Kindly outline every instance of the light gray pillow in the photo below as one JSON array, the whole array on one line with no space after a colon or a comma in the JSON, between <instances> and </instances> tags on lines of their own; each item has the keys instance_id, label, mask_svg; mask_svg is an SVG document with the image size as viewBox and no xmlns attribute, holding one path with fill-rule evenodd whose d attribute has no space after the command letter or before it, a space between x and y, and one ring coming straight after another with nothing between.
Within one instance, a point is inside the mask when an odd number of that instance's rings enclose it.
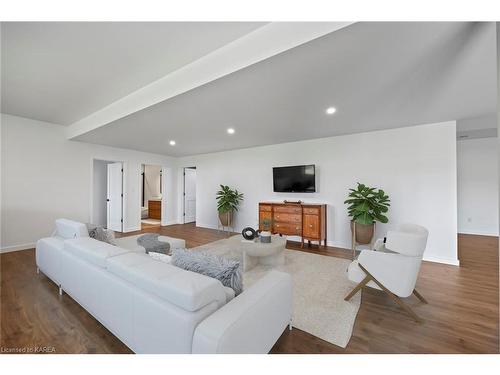
<instances>
[{"instance_id":1,"label":"light gray pillow","mask_svg":"<svg viewBox=\"0 0 500 375\"><path fill-rule=\"evenodd\" d=\"M85 224L89 233L89 237L90 235L93 239L92 235L95 235L95 231L98 226L98 225L93 224L89 223L87 223Z\"/></svg>"},{"instance_id":2,"label":"light gray pillow","mask_svg":"<svg viewBox=\"0 0 500 375\"><path fill-rule=\"evenodd\" d=\"M232 288L237 296L239 294L243 291L242 278L242 271L240 266L240 262L209 254L202 251L190 251L182 249L174 249L172 255L171 264L180 268L202 274L219 280L224 286Z\"/></svg>"},{"instance_id":3,"label":"light gray pillow","mask_svg":"<svg viewBox=\"0 0 500 375\"><path fill-rule=\"evenodd\" d=\"M89 234L90 237L100 241L108 243L114 245L116 245L114 231L103 228L105 227L95 225L93 224L87 224L86 223Z\"/></svg>"}]
</instances>

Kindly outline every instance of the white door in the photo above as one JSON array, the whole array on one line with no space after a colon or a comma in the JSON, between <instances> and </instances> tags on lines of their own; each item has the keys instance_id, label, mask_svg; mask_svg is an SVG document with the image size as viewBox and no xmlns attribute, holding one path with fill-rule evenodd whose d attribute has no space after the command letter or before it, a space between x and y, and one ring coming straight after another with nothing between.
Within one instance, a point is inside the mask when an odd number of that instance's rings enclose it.
<instances>
[{"instance_id":1,"label":"white door","mask_svg":"<svg viewBox=\"0 0 500 375\"><path fill-rule=\"evenodd\" d=\"M107 228L115 231L122 232L123 206L123 167L122 163L112 163L107 165L108 170L107 171Z\"/></svg>"},{"instance_id":2,"label":"white door","mask_svg":"<svg viewBox=\"0 0 500 375\"><path fill-rule=\"evenodd\" d=\"M196 169L192 168L185 168L184 171L184 223L194 222L196 219Z\"/></svg>"},{"instance_id":3,"label":"white door","mask_svg":"<svg viewBox=\"0 0 500 375\"><path fill-rule=\"evenodd\" d=\"M162 195L161 202L161 221L160 225L163 226L168 225L168 220L167 203L171 203L166 201L172 197L167 196L167 176L168 176L166 167L162 167L161 172L161 197Z\"/></svg>"}]
</instances>

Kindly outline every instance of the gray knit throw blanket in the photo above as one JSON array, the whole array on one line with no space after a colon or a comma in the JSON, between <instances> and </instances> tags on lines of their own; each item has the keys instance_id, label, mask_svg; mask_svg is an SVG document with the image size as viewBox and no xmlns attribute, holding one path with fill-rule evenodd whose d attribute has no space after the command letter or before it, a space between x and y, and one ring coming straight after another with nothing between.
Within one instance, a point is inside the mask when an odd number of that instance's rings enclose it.
<instances>
[{"instance_id":1,"label":"gray knit throw blanket","mask_svg":"<svg viewBox=\"0 0 500 375\"><path fill-rule=\"evenodd\" d=\"M153 233L147 233L137 238L137 244L145 248L146 255L150 253L148 252L153 252L160 253L168 255L170 254L170 244L167 242L163 242L158 240L159 234Z\"/></svg>"}]
</instances>

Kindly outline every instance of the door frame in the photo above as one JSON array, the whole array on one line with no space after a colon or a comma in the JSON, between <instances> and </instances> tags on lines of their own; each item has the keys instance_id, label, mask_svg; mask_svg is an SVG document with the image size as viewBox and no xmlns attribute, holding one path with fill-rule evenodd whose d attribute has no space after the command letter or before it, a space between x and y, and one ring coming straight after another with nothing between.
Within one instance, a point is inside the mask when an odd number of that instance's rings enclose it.
<instances>
[{"instance_id":1,"label":"door frame","mask_svg":"<svg viewBox=\"0 0 500 375\"><path fill-rule=\"evenodd\" d=\"M119 164L121 171L121 187L120 191L121 191L120 201L121 205L120 214L120 230L112 229L116 232L123 233L124 231L124 179L125 181L124 174L124 162L115 162L113 163L108 163L107 166L107 213L106 228L110 229L109 228L109 219L110 215L109 206L110 201L109 196L110 179L109 178L109 166L115 164Z\"/></svg>"},{"instance_id":2,"label":"door frame","mask_svg":"<svg viewBox=\"0 0 500 375\"><path fill-rule=\"evenodd\" d=\"M191 166L193 167L183 167L183 186L182 205L183 209L182 216L182 223L185 224L186 224L186 199L186 172L185 174L186 169L192 169L196 170L197 169L196 166ZM195 189L195 195L197 201L196 191ZM195 221L193 222L196 222L196 218L195 216Z\"/></svg>"},{"instance_id":3,"label":"door frame","mask_svg":"<svg viewBox=\"0 0 500 375\"><path fill-rule=\"evenodd\" d=\"M90 175L89 192L90 190L89 199L90 197L89 206L89 213L88 222L93 223L94 211L94 160L100 161L104 161L110 163L122 163L123 169L124 170L122 178L122 189L124 196L122 199L122 217L123 221L122 226L122 233L124 233L125 227L126 209L125 200L126 174L127 168L126 170L127 163L123 160L118 160L110 158L103 156L91 156L89 161L91 174ZM107 194L106 197L107 200Z\"/></svg>"},{"instance_id":4,"label":"door frame","mask_svg":"<svg viewBox=\"0 0 500 375\"><path fill-rule=\"evenodd\" d=\"M167 225L166 214L166 197L165 190L167 186L166 182L167 176L167 169L164 165L158 164L153 163L141 162L139 166L139 179L140 183L139 190L140 192L142 189L142 194L144 194L145 184L143 186L142 179L142 167L144 167L144 180L145 178L145 171L147 166L154 167L159 167L160 169L159 174L160 172L160 193L162 197L160 201L160 207L161 217L160 221L159 226L163 226ZM142 229L142 196L139 197L140 204L139 217L139 221ZM148 207L149 205L147 200L145 198L144 204L146 205L143 207Z\"/></svg>"}]
</instances>

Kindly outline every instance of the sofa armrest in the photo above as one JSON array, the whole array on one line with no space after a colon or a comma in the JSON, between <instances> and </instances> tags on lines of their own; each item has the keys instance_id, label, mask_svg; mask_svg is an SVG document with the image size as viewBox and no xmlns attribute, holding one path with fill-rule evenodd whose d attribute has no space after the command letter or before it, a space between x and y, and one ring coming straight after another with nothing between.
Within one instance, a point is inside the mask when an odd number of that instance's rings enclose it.
<instances>
[{"instance_id":1,"label":"sofa armrest","mask_svg":"<svg viewBox=\"0 0 500 375\"><path fill-rule=\"evenodd\" d=\"M247 290L201 322L196 329L193 337L192 352L203 354L226 353L268 353L283 332L287 325L291 322L292 312L292 280L290 275L282 272L272 271Z\"/></svg>"},{"instance_id":2,"label":"sofa armrest","mask_svg":"<svg viewBox=\"0 0 500 375\"><path fill-rule=\"evenodd\" d=\"M384 239L380 238L376 240L373 246L373 250L378 251L385 251L385 246Z\"/></svg>"}]
</instances>

